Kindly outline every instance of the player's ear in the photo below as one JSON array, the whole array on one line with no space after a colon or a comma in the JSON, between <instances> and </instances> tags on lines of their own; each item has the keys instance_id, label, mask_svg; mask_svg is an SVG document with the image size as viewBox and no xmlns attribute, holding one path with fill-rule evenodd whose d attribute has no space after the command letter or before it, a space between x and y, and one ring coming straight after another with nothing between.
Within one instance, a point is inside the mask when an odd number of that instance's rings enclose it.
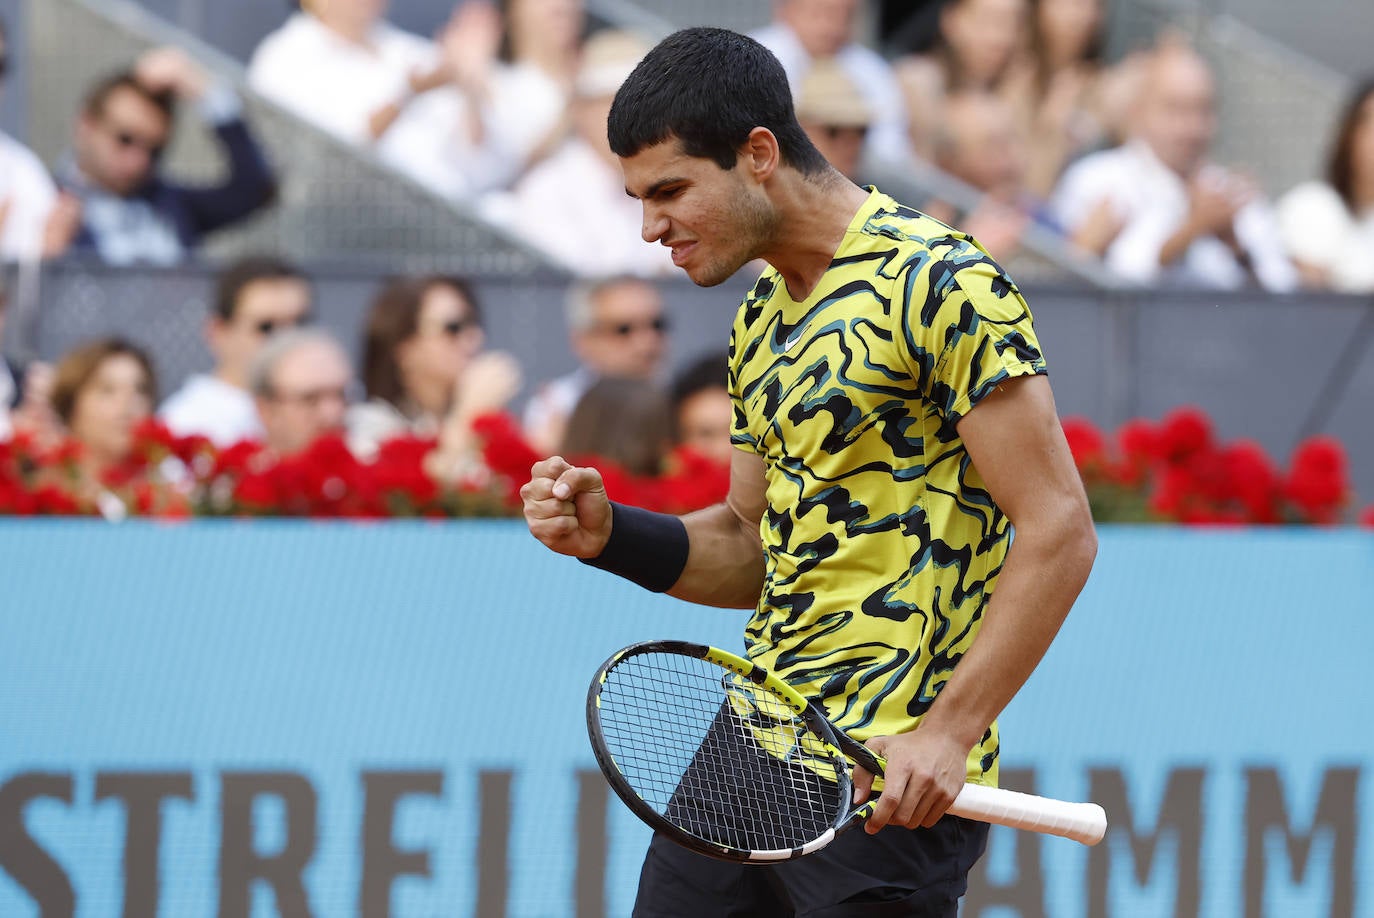
<instances>
[{"instance_id":1,"label":"player's ear","mask_svg":"<svg viewBox=\"0 0 1374 918\"><path fill-rule=\"evenodd\" d=\"M781 163L780 148L776 137L769 129L762 127L755 127L750 133L740 152L748 172L760 183L766 181L774 174Z\"/></svg>"}]
</instances>

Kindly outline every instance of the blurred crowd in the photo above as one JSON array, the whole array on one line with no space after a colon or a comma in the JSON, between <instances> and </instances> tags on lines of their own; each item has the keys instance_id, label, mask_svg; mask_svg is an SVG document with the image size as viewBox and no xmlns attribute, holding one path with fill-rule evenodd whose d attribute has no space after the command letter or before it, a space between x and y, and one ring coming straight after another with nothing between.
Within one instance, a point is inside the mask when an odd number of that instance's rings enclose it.
<instances>
[{"instance_id":1,"label":"blurred crowd","mask_svg":"<svg viewBox=\"0 0 1374 918\"><path fill-rule=\"evenodd\" d=\"M315 295L310 273L267 252L223 267L204 335L215 362L170 393L159 392L148 355L125 340L92 341L50 364L0 365L0 434L51 443L76 441L93 489L147 417L224 446L251 439L286 457L326 434L342 436L360 457L399 434L433 439L427 470L439 480L462 476L483 462L480 418L502 415L533 452L605 457L632 475L668 475L685 460L728 465L730 412L723 354L708 355L675 380L666 377L671 318L656 280L674 272L666 248L642 242L639 204L628 197L605 131L611 98L651 43L648 37L614 28L591 29L584 0L461 0L435 36L411 35L388 22L386 0L303 0L255 49L247 68L248 89L529 243L575 276L564 308L569 346L579 368L559 378L523 381L512 357L485 348L481 304L461 277L400 277L381 285L355 348L310 325ZM957 194L936 183L916 206L974 236L996 258L1013 261L1032 229L1118 279L1142 285L1226 289L1374 291L1374 82L1356 88L1327 141L1327 169L1270 202L1244 166L1215 159L1218 99L1213 68L1183 37L1169 33L1114 60L1106 57L1107 0L940 0L921 46L888 58L859 40L862 0L774 0L772 23L754 33L784 64L806 133L836 168L860 183L943 174ZM171 265L193 256L204 237L273 204L280 182L233 86L182 50L158 47L92 84L73 114L68 148L50 164L0 132L0 259L29 262L78 254L116 265ZM216 136L226 167L216 183L190 185L164 173L161 158L179 118L200 118ZM0 22L0 81L12 39ZM526 381L533 396L513 402Z\"/></svg>"}]
</instances>

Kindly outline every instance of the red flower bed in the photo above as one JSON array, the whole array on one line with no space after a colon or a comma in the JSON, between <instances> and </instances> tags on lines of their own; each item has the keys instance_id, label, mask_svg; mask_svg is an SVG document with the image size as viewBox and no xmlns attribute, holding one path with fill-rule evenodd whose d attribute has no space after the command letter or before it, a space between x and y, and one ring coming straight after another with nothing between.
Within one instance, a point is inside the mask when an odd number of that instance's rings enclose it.
<instances>
[{"instance_id":1,"label":"red flower bed","mask_svg":"<svg viewBox=\"0 0 1374 918\"><path fill-rule=\"evenodd\" d=\"M0 515L205 516L285 516L366 518L516 516L520 509L519 490L538 456L508 415L494 414L478 418L473 428L482 444L482 457L441 480L432 476L429 461L437 445L433 439L400 437L384 443L373 461L356 459L340 437L325 437L298 455L278 459L251 441L220 450L201 437L176 438L155 421L142 425L127 461L92 478L78 443L42 444L22 436L0 444ZM1317 436L1301 443L1283 470L1253 441L1218 442L1208 417L1194 408L1180 408L1157 422L1132 419L1110 436L1083 418L1065 419L1064 432L1099 522L1166 522L1203 525L1290 523L1332 525L1352 518L1353 500L1346 455L1339 441ZM595 456L567 457L574 462L598 467L612 499L664 512L685 513L723 500L728 487L728 470L688 450L671 453L664 475L633 476ZM1354 517L1362 525L1374 527L1374 505Z\"/></svg>"},{"instance_id":2,"label":"red flower bed","mask_svg":"<svg viewBox=\"0 0 1374 918\"><path fill-rule=\"evenodd\" d=\"M246 441L221 450L202 437L177 438L156 422L145 423L137 432L130 456L118 467L91 477L80 445L71 441L45 446L22 436L0 444L0 515L78 515L183 517L190 516L289 516L335 518L460 517L516 516L520 511L519 489L540 457L528 446L511 417L494 413L477 419L473 427L482 444L482 456L440 481L430 474L429 461L437 446L435 439L404 436L385 441L372 461L359 461L338 435L321 438L301 453L286 457L273 456L260 444ZM583 459L601 469L614 499L668 512L687 512L724 499L729 472L693 454L681 451L670 457L668 473L650 478L631 476L590 456Z\"/></svg>"},{"instance_id":3,"label":"red flower bed","mask_svg":"<svg viewBox=\"0 0 1374 918\"><path fill-rule=\"evenodd\" d=\"M1277 466L1258 443L1243 439L1223 444L1216 439L1209 417L1194 407L1176 408L1157 423L1138 419L1123 424L1111 438L1085 419L1069 417L1062 425L1098 521L1169 522L1199 525L1254 524L1336 524L1348 518L1354 500L1345 452L1340 443L1329 437L1314 437L1300 443L1285 470ZM1374 525L1373 506L1358 517L1361 524Z\"/></svg>"}]
</instances>

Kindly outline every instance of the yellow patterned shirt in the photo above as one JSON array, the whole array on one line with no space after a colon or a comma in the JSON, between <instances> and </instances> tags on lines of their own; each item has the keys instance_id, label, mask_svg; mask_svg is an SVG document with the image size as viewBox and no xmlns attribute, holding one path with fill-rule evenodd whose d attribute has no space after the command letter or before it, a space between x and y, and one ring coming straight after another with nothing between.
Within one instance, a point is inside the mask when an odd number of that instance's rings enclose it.
<instances>
[{"instance_id":1,"label":"yellow patterned shirt","mask_svg":"<svg viewBox=\"0 0 1374 918\"><path fill-rule=\"evenodd\" d=\"M1007 520L990 498L955 429L959 419L1006 378L1046 372L1027 306L1009 276L970 238L874 190L849 227L828 271L805 302L794 302L779 274L769 267L739 308L730 339L730 384L735 410L733 442L765 459L768 503L759 529L766 555L765 587L745 633L748 656L822 704L833 721L859 739L913 730L976 635L1011 539ZM968 756L969 781L996 784L998 741L995 723Z\"/></svg>"}]
</instances>

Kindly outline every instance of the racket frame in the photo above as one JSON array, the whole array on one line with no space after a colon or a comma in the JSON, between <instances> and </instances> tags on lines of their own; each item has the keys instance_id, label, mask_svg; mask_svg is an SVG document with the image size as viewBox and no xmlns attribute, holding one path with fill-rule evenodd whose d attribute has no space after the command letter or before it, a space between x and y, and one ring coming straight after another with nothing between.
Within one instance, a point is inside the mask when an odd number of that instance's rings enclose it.
<instances>
[{"instance_id":1,"label":"racket frame","mask_svg":"<svg viewBox=\"0 0 1374 918\"><path fill-rule=\"evenodd\" d=\"M744 658L710 646L680 640L659 640L636 643L616 652L599 667L589 687L586 705L587 725L595 757L611 788L642 821L690 850L719 859L743 863L769 863L793 859L823 848L839 835L871 816L875 798L855 808L852 804L851 759L877 776L883 774L880 760L864 746L834 727L817 706L769 671ZM609 749L600 721L601 691L613 669L630 658L651 653L673 654L704 660L736 674L772 694L804 722L829 757L835 772L839 804L833 825L815 839L799 847L764 850L745 849L706 840L673 823L641 797L625 777Z\"/></svg>"}]
</instances>

